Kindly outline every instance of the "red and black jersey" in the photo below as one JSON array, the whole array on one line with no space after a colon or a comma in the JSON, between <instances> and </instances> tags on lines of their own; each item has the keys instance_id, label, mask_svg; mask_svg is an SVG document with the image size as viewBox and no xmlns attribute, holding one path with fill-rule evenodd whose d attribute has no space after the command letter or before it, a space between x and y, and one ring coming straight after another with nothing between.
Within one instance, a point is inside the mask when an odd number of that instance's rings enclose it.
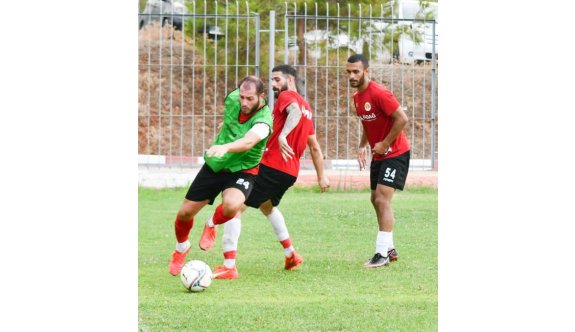
<instances>
[{"instance_id":1,"label":"red and black jersey","mask_svg":"<svg viewBox=\"0 0 575 332\"><path fill-rule=\"evenodd\" d=\"M261 163L267 166L291 175L297 177L300 169L300 159L306 149L308 136L315 134L314 125L313 125L311 108L307 102L301 95L294 91L288 90L281 92L276 102L272 113L273 119L273 132L269 139L261 161ZM295 155L286 161L282 159L278 138L285 124L288 114L285 109L292 103L296 103L302 115L298 124L287 136L287 142L293 150Z\"/></svg>"},{"instance_id":2,"label":"red and black jersey","mask_svg":"<svg viewBox=\"0 0 575 332\"><path fill-rule=\"evenodd\" d=\"M390 115L401 105L390 91L381 85L373 81L370 81L367 88L362 92L356 91L353 96L357 115L360 119L367 135L368 141L372 151L375 144L383 140L389 133L394 122ZM391 151L385 155L374 155L373 160L379 160L395 157L404 153L410 149L410 144L403 130L390 146Z\"/></svg>"}]
</instances>

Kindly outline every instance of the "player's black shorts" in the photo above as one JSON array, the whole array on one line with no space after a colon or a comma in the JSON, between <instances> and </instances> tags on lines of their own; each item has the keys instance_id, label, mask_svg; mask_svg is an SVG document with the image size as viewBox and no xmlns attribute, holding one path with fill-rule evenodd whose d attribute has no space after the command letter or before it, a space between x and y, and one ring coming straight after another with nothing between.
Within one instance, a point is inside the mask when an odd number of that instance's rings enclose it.
<instances>
[{"instance_id":1,"label":"player's black shorts","mask_svg":"<svg viewBox=\"0 0 575 332\"><path fill-rule=\"evenodd\" d=\"M370 171L370 182L371 190L375 190L378 183L387 186L392 187L396 189L403 190L406 180L408 174L410 158L410 151L408 151L396 157L382 160L374 161L371 162Z\"/></svg>"},{"instance_id":2,"label":"player's black shorts","mask_svg":"<svg viewBox=\"0 0 575 332\"><path fill-rule=\"evenodd\" d=\"M274 169L262 164L260 164L259 174L256 178L254 187L252 192L245 203L248 206L258 208L263 203L268 200L271 200L273 206L278 206L285 192L296 182L297 178L291 175Z\"/></svg>"},{"instance_id":3,"label":"player's black shorts","mask_svg":"<svg viewBox=\"0 0 575 332\"><path fill-rule=\"evenodd\" d=\"M252 190L255 178L255 175L242 172L220 172L216 173L212 171L210 167L204 164L194 179L185 197L187 199L193 201L203 201L209 198L209 204L212 205L216 197L227 188L237 188L248 198Z\"/></svg>"}]
</instances>

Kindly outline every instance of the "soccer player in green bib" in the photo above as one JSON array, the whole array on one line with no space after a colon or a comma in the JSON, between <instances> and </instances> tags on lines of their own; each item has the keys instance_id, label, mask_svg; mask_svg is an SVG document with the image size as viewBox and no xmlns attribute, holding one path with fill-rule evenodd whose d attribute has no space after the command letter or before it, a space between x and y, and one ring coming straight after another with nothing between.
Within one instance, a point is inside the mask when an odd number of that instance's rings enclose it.
<instances>
[{"instance_id":1,"label":"soccer player in green bib","mask_svg":"<svg viewBox=\"0 0 575 332\"><path fill-rule=\"evenodd\" d=\"M237 89L226 96L224 104L224 119L222 127L213 144L204 154L205 163L194 179L177 214L174 225L177 243L169 265L169 273L173 275L179 275L191 246L188 237L194 223L194 216L207 204L212 205L216 197L222 193L222 202L217 207L213 215L205 225L199 245L203 249L202 242L211 241L216 237L216 225L232 220L241 209L245 201L251 192L255 178L258 174L260 161L268 139L272 132L272 115L265 98L263 81L254 76L247 76L240 81Z\"/></svg>"}]
</instances>

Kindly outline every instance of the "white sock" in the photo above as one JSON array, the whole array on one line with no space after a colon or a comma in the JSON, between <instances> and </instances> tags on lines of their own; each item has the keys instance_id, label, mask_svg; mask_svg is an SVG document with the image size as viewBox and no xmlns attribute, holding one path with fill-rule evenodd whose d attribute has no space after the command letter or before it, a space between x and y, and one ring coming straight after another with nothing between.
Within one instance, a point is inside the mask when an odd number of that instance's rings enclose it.
<instances>
[{"instance_id":1,"label":"white sock","mask_svg":"<svg viewBox=\"0 0 575 332\"><path fill-rule=\"evenodd\" d=\"M378 231L376 242L376 252L380 253L382 256L387 257L387 253L388 251L389 245L391 242L391 232L388 232Z\"/></svg>"},{"instance_id":2,"label":"white sock","mask_svg":"<svg viewBox=\"0 0 575 332\"><path fill-rule=\"evenodd\" d=\"M293 246L293 245L288 248L284 248L284 253L286 257L290 257L291 256L293 251L295 250Z\"/></svg>"},{"instance_id":3,"label":"white sock","mask_svg":"<svg viewBox=\"0 0 575 332\"><path fill-rule=\"evenodd\" d=\"M237 260L233 259L225 259L224 262L224 266L229 269L233 268L234 267L236 263L234 262Z\"/></svg>"},{"instance_id":4,"label":"white sock","mask_svg":"<svg viewBox=\"0 0 575 332\"><path fill-rule=\"evenodd\" d=\"M389 245L388 250L394 249L395 248L393 238L393 231L389 233L391 234L390 238L390 242L391 241Z\"/></svg>"},{"instance_id":5,"label":"white sock","mask_svg":"<svg viewBox=\"0 0 575 332\"><path fill-rule=\"evenodd\" d=\"M237 218L233 218L224 224L224 229L222 237L223 251L224 253L230 251L237 251L238 244L241 231L241 219ZM228 268L234 268L236 259L233 259L224 259L224 265Z\"/></svg>"},{"instance_id":6,"label":"white sock","mask_svg":"<svg viewBox=\"0 0 575 332\"><path fill-rule=\"evenodd\" d=\"M289 233L286 226L284 218L281 212L275 206L269 215L267 215L267 218L271 224L277 237L278 241L282 241L289 238Z\"/></svg>"},{"instance_id":7,"label":"white sock","mask_svg":"<svg viewBox=\"0 0 575 332\"><path fill-rule=\"evenodd\" d=\"M212 217L210 217L207 222L206 224L211 227L215 227L215 223L214 225Z\"/></svg>"},{"instance_id":8,"label":"white sock","mask_svg":"<svg viewBox=\"0 0 575 332\"><path fill-rule=\"evenodd\" d=\"M241 219L237 218L231 218L228 222L224 223L224 229L222 237L223 252L232 251L237 251L238 243L241 231Z\"/></svg>"},{"instance_id":9,"label":"white sock","mask_svg":"<svg viewBox=\"0 0 575 332\"><path fill-rule=\"evenodd\" d=\"M190 246L191 245L189 240L184 241L186 242L178 243L176 245L176 251L181 252L185 252Z\"/></svg>"}]
</instances>

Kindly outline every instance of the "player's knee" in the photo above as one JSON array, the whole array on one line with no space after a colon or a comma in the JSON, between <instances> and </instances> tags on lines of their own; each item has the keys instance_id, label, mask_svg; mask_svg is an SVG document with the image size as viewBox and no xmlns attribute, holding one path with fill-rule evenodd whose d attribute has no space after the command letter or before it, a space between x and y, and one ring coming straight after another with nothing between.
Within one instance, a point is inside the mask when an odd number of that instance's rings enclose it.
<instances>
[{"instance_id":1,"label":"player's knee","mask_svg":"<svg viewBox=\"0 0 575 332\"><path fill-rule=\"evenodd\" d=\"M373 206L376 207L378 206L378 203L381 198L380 196L374 193L373 192L370 198L370 200Z\"/></svg>"},{"instance_id":2,"label":"player's knee","mask_svg":"<svg viewBox=\"0 0 575 332\"><path fill-rule=\"evenodd\" d=\"M382 195L376 195L372 200L372 202L375 206L382 207L386 208L391 206L390 201L389 199Z\"/></svg>"},{"instance_id":3,"label":"player's knee","mask_svg":"<svg viewBox=\"0 0 575 332\"><path fill-rule=\"evenodd\" d=\"M242 204L240 203L235 203L227 202L222 204L222 211L225 217L234 217L237 213L241 211Z\"/></svg>"},{"instance_id":4,"label":"player's knee","mask_svg":"<svg viewBox=\"0 0 575 332\"><path fill-rule=\"evenodd\" d=\"M189 210L184 208L180 208L179 212L178 210L177 218L180 220L184 221L188 221L192 219L193 217L192 212Z\"/></svg>"}]
</instances>

